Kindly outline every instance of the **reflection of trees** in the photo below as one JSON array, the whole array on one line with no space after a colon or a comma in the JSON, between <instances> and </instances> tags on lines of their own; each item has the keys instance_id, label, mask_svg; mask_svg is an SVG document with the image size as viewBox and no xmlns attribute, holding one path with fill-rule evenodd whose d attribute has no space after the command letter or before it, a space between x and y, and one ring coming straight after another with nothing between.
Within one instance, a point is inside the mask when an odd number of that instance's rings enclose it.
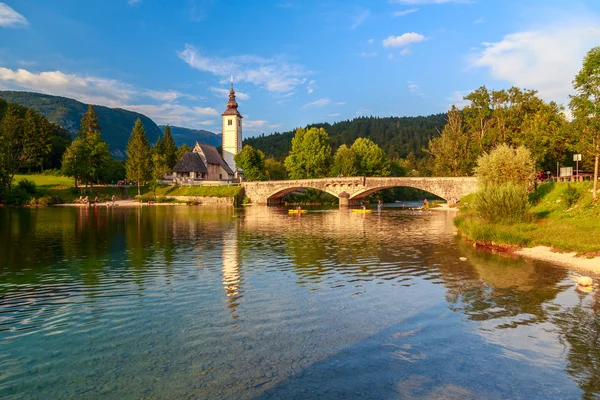
<instances>
[{"instance_id":1,"label":"reflection of trees","mask_svg":"<svg viewBox=\"0 0 600 400\"><path fill-rule=\"evenodd\" d=\"M457 241L460 251L468 257L468 262L454 262L453 264L440 266L442 273L454 275L444 281L448 291L447 300L454 304L453 309L462 311L472 320L483 321L504 318L513 318L511 323L499 326L499 328L507 328L547 321L548 315L544 306L567 288L558 284L567 277L567 271L563 268L553 267L533 260L513 259L473 250L468 244L462 241ZM518 320L514 317L525 315L526 319ZM461 269L459 273L460 279L456 279L457 268ZM469 267L469 271L465 271L464 266Z\"/></svg>"},{"instance_id":2,"label":"reflection of trees","mask_svg":"<svg viewBox=\"0 0 600 400\"><path fill-rule=\"evenodd\" d=\"M600 318L598 312L600 305L600 296L596 290L591 301L586 294L581 293L578 304L555 313L553 321L559 328L561 337L569 346L566 371L572 376L584 393L582 399L593 399L600 395Z\"/></svg>"}]
</instances>

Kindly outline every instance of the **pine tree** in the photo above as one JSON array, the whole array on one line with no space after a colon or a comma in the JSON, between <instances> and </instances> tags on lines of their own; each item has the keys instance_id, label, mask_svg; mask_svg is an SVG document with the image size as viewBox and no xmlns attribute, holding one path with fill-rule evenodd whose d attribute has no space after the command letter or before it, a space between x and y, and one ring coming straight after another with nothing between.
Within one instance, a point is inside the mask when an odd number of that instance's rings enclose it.
<instances>
[{"instance_id":1,"label":"pine tree","mask_svg":"<svg viewBox=\"0 0 600 400\"><path fill-rule=\"evenodd\" d=\"M141 195L141 190L140 186L142 181L146 181L152 178L151 152L148 140L146 136L145 130L140 119L138 118L131 133L128 143L126 151L127 156L126 161L126 174L128 180L137 182L138 190L138 195Z\"/></svg>"},{"instance_id":2,"label":"pine tree","mask_svg":"<svg viewBox=\"0 0 600 400\"><path fill-rule=\"evenodd\" d=\"M164 132L163 143L164 153L167 165L170 170L176 165L178 160L177 153L177 147L171 133L171 129L169 125L166 125Z\"/></svg>"},{"instance_id":3,"label":"pine tree","mask_svg":"<svg viewBox=\"0 0 600 400\"><path fill-rule=\"evenodd\" d=\"M101 128L98 117L94 109L93 105L89 104L87 112L83 114L80 125L80 128L77 134L81 137L85 137L93 133L101 134Z\"/></svg>"}]
</instances>

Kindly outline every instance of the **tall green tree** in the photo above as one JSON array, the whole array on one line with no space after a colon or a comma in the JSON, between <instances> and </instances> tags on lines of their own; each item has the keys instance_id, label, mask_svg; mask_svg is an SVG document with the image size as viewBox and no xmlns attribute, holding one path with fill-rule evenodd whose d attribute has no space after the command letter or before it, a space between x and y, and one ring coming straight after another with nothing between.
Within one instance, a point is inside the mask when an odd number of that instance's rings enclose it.
<instances>
[{"instance_id":1,"label":"tall green tree","mask_svg":"<svg viewBox=\"0 0 600 400\"><path fill-rule=\"evenodd\" d=\"M389 176L390 172L389 166L389 162L385 153L379 146L369 139L365 138L357 138L350 148L356 154L358 174L366 176Z\"/></svg>"},{"instance_id":2,"label":"tall green tree","mask_svg":"<svg viewBox=\"0 0 600 400\"><path fill-rule=\"evenodd\" d=\"M156 190L164 176L170 172L170 170L167 165L165 156L155 151L152 155L152 188L155 198L156 196Z\"/></svg>"},{"instance_id":3,"label":"tall green tree","mask_svg":"<svg viewBox=\"0 0 600 400\"><path fill-rule=\"evenodd\" d=\"M265 168L265 173L269 179L274 180L283 180L287 179L287 173L283 163L276 160L272 158L269 158L264 160Z\"/></svg>"},{"instance_id":4,"label":"tall green tree","mask_svg":"<svg viewBox=\"0 0 600 400\"><path fill-rule=\"evenodd\" d=\"M178 157L178 150L174 140L172 136L170 125L166 125L164 131L163 143L164 153L165 157L168 168L171 169L176 165L180 157Z\"/></svg>"},{"instance_id":5,"label":"tall green tree","mask_svg":"<svg viewBox=\"0 0 600 400\"><path fill-rule=\"evenodd\" d=\"M14 176L21 168L36 159L37 155L35 151L34 135L29 134L25 135L23 120L20 118L17 105L9 104L5 114L0 123L0 182L1 186L7 188L9 193L11 193Z\"/></svg>"},{"instance_id":6,"label":"tall green tree","mask_svg":"<svg viewBox=\"0 0 600 400\"><path fill-rule=\"evenodd\" d=\"M310 128L306 129L298 128L292 141L292 148L284 163L289 176L292 179L319 178L327 176L330 166L332 157L328 133L322 128Z\"/></svg>"},{"instance_id":7,"label":"tall green tree","mask_svg":"<svg viewBox=\"0 0 600 400\"><path fill-rule=\"evenodd\" d=\"M470 135L466 131L464 126L462 113L454 104L448 114L448 121L440 136L429 141L428 150L433 155L433 166L435 175L440 176L463 176L471 174L475 165L473 157L469 154L472 150L470 146Z\"/></svg>"},{"instance_id":8,"label":"tall green tree","mask_svg":"<svg viewBox=\"0 0 600 400\"><path fill-rule=\"evenodd\" d=\"M588 52L584 59L582 68L573 81L574 88L577 94L571 97L570 107L574 118L574 125L579 134L578 136L579 142L577 147L583 153L594 158L593 200L597 203L598 176L600 152L600 47L595 47Z\"/></svg>"},{"instance_id":9,"label":"tall green tree","mask_svg":"<svg viewBox=\"0 0 600 400\"><path fill-rule=\"evenodd\" d=\"M78 136L85 137L94 133L101 134L101 128L98 116L95 111L93 105L89 104L87 112L83 114L80 125L80 128L78 132Z\"/></svg>"},{"instance_id":10,"label":"tall green tree","mask_svg":"<svg viewBox=\"0 0 600 400\"><path fill-rule=\"evenodd\" d=\"M93 192L93 185L101 176L106 174L106 169L111 168L111 161L110 154L107 143L101 137L99 133L95 132L86 136L76 138L67 149L63 155L62 162L62 172L64 175L74 177L75 181L75 187L78 187L78 180L85 180L86 186L89 184Z\"/></svg>"},{"instance_id":11,"label":"tall green tree","mask_svg":"<svg viewBox=\"0 0 600 400\"><path fill-rule=\"evenodd\" d=\"M239 153L234 156L234 160L237 166L243 170L245 178L251 180L263 180L267 178L265 172L265 156L263 152L255 149L249 145L245 145Z\"/></svg>"},{"instance_id":12,"label":"tall green tree","mask_svg":"<svg viewBox=\"0 0 600 400\"><path fill-rule=\"evenodd\" d=\"M334 156L333 162L333 166L332 171L333 175L356 176L358 172L357 162L358 163L356 154L353 150L344 144L339 147Z\"/></svg>"},{"instance_id":13,"label":"tall green tree","mask_svg":"<svg viewBox=\"0 0 600 400\"><path fill-rule=\"evenodd\" d=\"M127 156L126 161L126 174L128 180L137 182L138 191L138 195L141 195L141 183L150 180L152 177L151 152L148 140L146 136L145 130L140 119L138 118L134 126L129 139L126 151Z\"/></svg>"}]
</instances>

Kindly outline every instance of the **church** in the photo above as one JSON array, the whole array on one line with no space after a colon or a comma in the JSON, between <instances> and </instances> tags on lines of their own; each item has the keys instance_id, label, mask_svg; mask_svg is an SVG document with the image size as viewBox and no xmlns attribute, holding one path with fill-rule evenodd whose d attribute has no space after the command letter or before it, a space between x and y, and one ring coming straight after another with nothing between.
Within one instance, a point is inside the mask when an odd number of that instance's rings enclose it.
<instances>
[{"instance_id":1,"label":"church","mask_svg":"<svg viewBox=\"0 0 600 400\"><path fill-rule=\"evenodd\" d=\"M226 110L222 115L222 154L219 154L216 147L204 143L196 142L194 148L183 155L173 169L172 178L174 184L192 184L203 181L229 181L242 177L242 171L236 168L234 157L242 148L242 116L239 112L232 81Z\"/></svg>"}]
</instances>

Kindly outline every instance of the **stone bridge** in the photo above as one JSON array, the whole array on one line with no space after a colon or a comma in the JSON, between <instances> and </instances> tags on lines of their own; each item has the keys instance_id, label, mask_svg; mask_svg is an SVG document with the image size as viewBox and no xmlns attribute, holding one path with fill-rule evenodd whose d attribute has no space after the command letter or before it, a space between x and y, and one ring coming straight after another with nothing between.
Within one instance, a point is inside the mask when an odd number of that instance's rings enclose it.
<instances>
[{"instance_id":1,"label":"stone bridge","mask_svg":"<svg viewBox=\"0 0 600 400\"><path fill-rule=\"evenodd\" d=\"M475 177L344 177L342 178L329 178L294 180L247 182L243 183L245 194L253 204L280 204L284 197L299 189L310 188L321 190L338 198L341 206L346 206L359 203L361 199L379 190L397 187L410 187L426 191L447 200L454 198L459 199L477 190L477 182Z\"/></svg>"}]
</instances>

